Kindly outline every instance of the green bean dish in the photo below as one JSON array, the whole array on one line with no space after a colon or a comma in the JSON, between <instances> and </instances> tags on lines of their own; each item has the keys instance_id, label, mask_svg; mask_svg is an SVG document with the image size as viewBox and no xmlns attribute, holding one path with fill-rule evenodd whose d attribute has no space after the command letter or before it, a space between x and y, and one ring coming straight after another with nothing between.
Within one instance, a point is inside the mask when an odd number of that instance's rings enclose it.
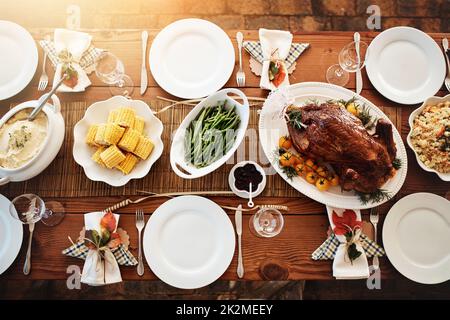
<instances>
[{"instance_id":1,"label":"green bean dish","mask_svg":"<svg viewBox=\"0 0 450 320\"><path fill-rule=\"evenodd\" d=\"M227 108L227 100L218 102L215 106L205 107L193 121L189 125L186 130L185 141L185 160L196 167L201 168L208 166L219 159L231 149L236 139L237 129L240 123L240 118L235 109L235 104L231 107Z\"/></svg>"}]
</instances>

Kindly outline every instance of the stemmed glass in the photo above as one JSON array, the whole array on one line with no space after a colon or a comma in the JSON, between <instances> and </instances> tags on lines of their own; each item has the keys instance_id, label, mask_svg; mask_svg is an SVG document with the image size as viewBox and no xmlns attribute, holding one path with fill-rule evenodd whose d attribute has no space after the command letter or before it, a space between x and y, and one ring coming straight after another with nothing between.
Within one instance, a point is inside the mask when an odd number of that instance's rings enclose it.
<instances>
[{"instance_id":1,"label":"stemmed glass","mask_svg":"<svg viewBox=\"0 0 450 320\"><path fill-rule=\"evenodd\" d=\"M263 237L269 238L278 235L281 231L284 225L284 219L280 211L276 209L272 208L263 208L258 211L250 218L249 223L250 231L258 236Z\"/></svg>"},{"instance_id":2,"label":"stemmed glass","mask_svg":"<svg viewBox=\"0 0 450 320\"><path fill-rule=\"evenodd\" d=\"M105 51L97 59L95 65L95 71L98 78L103 82L109 85L110 91L112 95L117 95L130 96L132 93L134 88L132 79L127 75L125 74L125 70L123 62L113 54L109 52Z\"/></svg>"},{"instance_id":3,"label":"stemmed glass","mask_svg":"<svg viewBox=\"0 0 450 320\"><path fill-rule=\"evenodd\" d=\"M360 70L364 67L369 54L368 49L368 44L362 41L359 41L359 60L358 57L356 47L356 43L352 42L348 44L340 51L338 59L339 59L339 64L336 64L329 67L326 74L326 78L329 83L334 84L340 86L344 86L348 83L349 79L349 72L353 73Z\"/></svg>"},{"instance_id":4,"label":"stemmed glass","mask_svg":"<svg viewBox=\"0 0 450 320\"><path fill-rule=\"evenodd\" d=\"M54 201L45 203L40 197L32 194L24 194L13 199L10 205L9 210L12 217L29 226L29 232L30 232L27 251L23 271L25 275L29 275L31 268L31 245L34 231L35 223L41 221L48 226L54 226L60 223L64 217L64 207L58 202Z\"/></svg>"}]
</instances>

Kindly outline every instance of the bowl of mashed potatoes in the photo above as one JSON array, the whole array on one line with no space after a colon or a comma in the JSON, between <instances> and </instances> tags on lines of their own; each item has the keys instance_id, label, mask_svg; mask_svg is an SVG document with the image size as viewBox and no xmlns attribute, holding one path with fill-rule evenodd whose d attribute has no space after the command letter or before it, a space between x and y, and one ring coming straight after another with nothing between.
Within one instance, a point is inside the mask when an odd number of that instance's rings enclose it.
<instances>
[{"instance_id":1,"label":"bowl of mashed potatoes","mask_svg":"<svg viewBox=\"0 0 450 320\"><path fill-rule=\"evenodd\" d=\"M48 103L36 117L33 121L27 120L30 114L37 105L39 101L30 101L22 103L12 109L1 118L0 123L0 185L13 181L20 181L27 180L35 176L44 170L53 160L56 156L63 142L65 130L64 125L64 121L60 111L60 106L59 99L55 96L52 97L53 104Z\"/></svg>"}]
</instances>

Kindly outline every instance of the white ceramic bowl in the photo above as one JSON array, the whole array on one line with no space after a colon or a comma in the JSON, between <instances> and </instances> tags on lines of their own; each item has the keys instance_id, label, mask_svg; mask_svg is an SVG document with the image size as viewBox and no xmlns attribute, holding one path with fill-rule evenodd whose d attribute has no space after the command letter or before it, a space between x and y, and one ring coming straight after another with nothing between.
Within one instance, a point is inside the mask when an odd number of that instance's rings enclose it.
<instances>
[{"instance_id":1,"label":"white ceramic bowl","mask_svg":"<svg viewBox=\"0 0 450 320\"><path fill-rule=\"evenodd\" d=\"M450 101L450 94L443 97L438 97L434 96L427 99L424 102L420 107L416 109L410 114L409 121L410 131L407 137L407 142L409 146L414 152L418 163L421 168L426 171L435 173L444 181L450 181L450 173L442 173L435 170L425 165L420 159L418 154L414 148L411 139L413 124L414 120L422 111L427 105L435 105L446 101Z\"/></svg>"},{"instance_id":2,"label":"white ceramic bowl","mask_svg":"<svg viewBox=\"0 0 450 320\"><path fill-rule=\"evenodd\" d=\"M94 103L87 109L83 118L74 126L74 138L73 155L76 162L83 167L85 174L90 180L97 181L101 181L116 187L125 185L132 179L138 179L146 176L149 172L153 164L158 160L162 153L164 145L161 139L161 135L163 130L163 124L153 113L151 109L145 102L138 100L131 100L121 96L115 96L107 100ZM141 160L129 174L125 175L118 170L105 168L100 166L91 159L95 149L89 146L85 142L85 138L91 124L106 123L110 111L121 107L130 107L134 109L138 115L145 119L145 127L144 132L154 144L154 149L147 160Z\"/></svg>"},{"instance_id":3,"label":"white ceramic bowl","mask_svg":"<svg viewBox=\"0 0 450 320\"><path fill-rule=\"evenodd\" d=\"M64 140L65 132L65 127L64 120L61 114L60 102L57 96L53 94L52 99L53 104L47 103L42 110L47 116L48 124L47 135L39 152L29 161L20 167L12 169L2 168L0 166L0 185L3 185L11 181L23 181L31 179L45 170L58 154ZM38 106L39 102L36 100L21 103L6 113L0 120L0 128L14 115L21 110L29 108L34 108Z\"/></svg>"},{"instance_id":4,"label":"white ceramic bowl","mask_svg":"<svg viewBox=\"0 0 450 320\"><path fill-rule=\"evenodd\" d=\"M229 174L229 185L231 190L238 196L242 198L249 199L250 193L247 191L236 188L235 184L236 178L234 177L234 173L237 168L242 167L247 164L253 164L257 170L261 173L262 177L262 179L261 183L259 183L258 187L256 190L252 190L252 198L254 198L258 196L258 195L262 193L266 185L266 176L264 170L260 165L253 161L242 161L238 163L231 169L231 170Z\"/></svg>"},{"instance_id":5,"label":"white ceramic bowl","mask_svg":"<svg viewBox=\"0 0 450 320\"><path fill-rule=\"evenodd\" d=\"M233 154L239 146L245 135L249 120L249 106L248 99L242 91L235 89L224 89L215 93L204 99L198 104L194 108L181 123L173 139L170 154L170 158L171 166L175 173L179 176L186 179L192 179L204 176L214 171L227 161ZM193 165L185 161L185 154L184 141L186 130L190 124L205 107L216 105L220 101L227 100L227 107L236 106L236 111L240 118L240 122L235 141L231 149L218 160L203 168L197 168ZM230 95L239 97L244 103L240 103L233 99Z\"/></svg>"}]
</instances>

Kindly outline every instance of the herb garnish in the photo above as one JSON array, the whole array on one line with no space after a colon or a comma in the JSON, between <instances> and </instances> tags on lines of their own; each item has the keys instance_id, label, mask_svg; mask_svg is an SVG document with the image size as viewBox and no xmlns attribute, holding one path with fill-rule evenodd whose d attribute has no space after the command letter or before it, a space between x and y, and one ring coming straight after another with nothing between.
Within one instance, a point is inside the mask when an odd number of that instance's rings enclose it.
<instances>
[{"instance_id":1,"label":"herb garnish","mask_svg":"<svg viewBox=\"0 0 450 320\"><path fill-rule=\"evenodd\" d=\"M399 158L395 158L392 163L392 166L397 170L399 170L401 168L402 164L401 159Z\"/></svg>"},{"instance_id":2,"label":"herb garnish","mask_svg":"<svg viewBox=\"0 0 450 320\"><path fill-rule=\"evenodd\" d=\"M391 199L391 193L384 189L377 189L377 190L371 193L365 193L357 191L355 191L360 201L363 205L365 205L369 203L378 203L382 201Z\"/></svg>"}]
</instances>

